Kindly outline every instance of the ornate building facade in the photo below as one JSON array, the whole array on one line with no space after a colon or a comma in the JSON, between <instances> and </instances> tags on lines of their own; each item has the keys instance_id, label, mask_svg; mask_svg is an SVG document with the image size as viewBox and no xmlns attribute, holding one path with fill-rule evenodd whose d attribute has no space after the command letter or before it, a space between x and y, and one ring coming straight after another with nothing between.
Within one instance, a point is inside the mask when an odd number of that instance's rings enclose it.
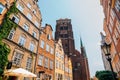
<instances>
[{"instance_id":1,"label":"ornate building facade","mask_svg":"<svg viewBox=\"0 0 120 80\"><path fill-rule=\"evenodd\" d=\"M18 13L13 14L15 13L10 14L9 19L12 22L16 25L16 29L14 28L12 28L7 38L2 40L4 41L3 42L7 44L7 45L10 49L11 50L8 56L9 63L10 62L12 62L12 67L10 68L14 69L19 68L23 68L33 73L35 73L35 66L37 55L37 51L39 40L39 33L41 26L41 14L36 0L24 0L26 1L20 0L0 0L0 26L3 27L2 22L6 16L6 12L8 12L11 8L12 5L13 7L14 3L18 11ZM17 79L20 80L25 80L29 78L27 78L21 77ZM31 77L30 79L32 79Z\"/></svg>"},{"instance_id":2,"label":"ornate building facade","mask_svg":"<svg viewBox=\"0 0 120 80\"><path fill-rule=\"evenodd\" d=\"M105 16L104 20L103 27L104 30L106 35L105 38L106 41L111 43L111 52L112 64L114 71L118 73L118 76L120 76L120 0L100 0L101 6L102 4L104 14ZM105 65L107 65L106 63Z\"/></svg>"}]
</instances>

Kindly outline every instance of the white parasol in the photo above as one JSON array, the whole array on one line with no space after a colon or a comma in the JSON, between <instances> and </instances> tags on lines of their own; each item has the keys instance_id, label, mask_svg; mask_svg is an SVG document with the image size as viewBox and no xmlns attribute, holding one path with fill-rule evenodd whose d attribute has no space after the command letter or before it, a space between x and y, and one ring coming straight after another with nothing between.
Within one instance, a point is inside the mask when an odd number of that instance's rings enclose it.
<instances>
[{"instance_id":1,"label":"white parasol","mask_svg":"<svg viewBox=\"0 0 120 80\"><path fill-rule=\"evenodd\" d=\"M12 69L5 71L4 75L11 76L15 76L28 77L38 77L36 75L22 68L17 68L19 69Z\"/></svg>"}]
</instances>

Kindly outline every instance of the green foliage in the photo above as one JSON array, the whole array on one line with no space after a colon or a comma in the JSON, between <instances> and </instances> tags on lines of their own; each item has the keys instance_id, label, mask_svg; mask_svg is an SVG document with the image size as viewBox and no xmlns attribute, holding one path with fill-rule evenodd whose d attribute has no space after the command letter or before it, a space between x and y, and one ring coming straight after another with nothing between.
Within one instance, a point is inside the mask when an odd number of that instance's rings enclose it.
<instances>
[{"instance_id":1,"label":"green foliage","mask_svg":"<svg viewBox=\"0 0 120 80\"><path fill-rule=\"evenodd\" d=\"M18 10L15 5L17 4L15 2L10 8L9 10L6 14L4 19L2 23L2 27L0 29L0 41L5 38L7 38L7 37L9 33L12 28L16 28L17 26L17 24L16 24L9 19L10 14L14 13L15 14L19 13L18 12Z\"/></svg>"},{"instance_id":2,"label":"green foliage","mask_svg":"<svg viewBox=\"0 0 120 80\"><path fill-rule=\"evenodd\" d=\"M10 8L6 14L3 21L1 25L2 25L0 28L0 79L4 71L4 69L8 61L8 55L10 52L10 50L5 43L2 42L2 39L7 38L7 37L9 34L12 28L16 28L17 26L17 24L16 24L9 19L10 14L17 14L18 13L18 9L16 7L16 2L14 2L14 3Z\"/></svg>"},{"instance_id":3,"label":"green foliage","mask_svg":"<svg viewBox=\"0 0 120 80\"><path fill-rule=\"evenodd\" d=\"M111 71L97 71L95 75L99 80L114 80L113 75ZM114 75L117 76L117 73L114 72Z\"/></svg>"},{"instance_id":4,"label":"green foliage","mask_svg":"<svg viewBox=\"0 0 120 80\"><path fill-rule=\"evenodd\" d=\"M8 61L8 55L10 51L10 49L5 45L7 44L1 43L0 44L0 61L1 59L0 64L0 75L2 75L4 70L4 68L6 65Z\"/></svg>"}]
</instances>

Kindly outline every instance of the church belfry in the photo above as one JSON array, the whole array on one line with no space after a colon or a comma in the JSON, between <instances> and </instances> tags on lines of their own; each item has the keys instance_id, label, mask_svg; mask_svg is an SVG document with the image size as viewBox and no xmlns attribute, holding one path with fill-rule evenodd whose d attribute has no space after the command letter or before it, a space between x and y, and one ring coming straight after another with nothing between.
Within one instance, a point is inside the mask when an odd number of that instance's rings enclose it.
<instances>
[{"instance_id":1,"label":"church belfry","mask_svg":"<svg viewBox=\"0 0 120 80\"><path fill-rule=\"evenodd\" d=\"M56 21L56 29L55 36L55 40L58 40L60 37L62 39L62 43L65 54L69 54L67 55L71 54L69 53L73 54L75 50L74 41L73 32L72 28L71 19L60 19Z\"/></svg>"}]
</instances>

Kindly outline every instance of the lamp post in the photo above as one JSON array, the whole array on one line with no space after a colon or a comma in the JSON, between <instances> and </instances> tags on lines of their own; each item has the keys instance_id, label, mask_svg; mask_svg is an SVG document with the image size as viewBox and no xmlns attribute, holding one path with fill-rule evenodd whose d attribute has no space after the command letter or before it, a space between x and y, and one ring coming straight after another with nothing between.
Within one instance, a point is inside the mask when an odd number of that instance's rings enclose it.
<instances>
[{"instance_id":1,"label":"lamp post","mask_svg":"<svg viewBox=\"0 0 120 80\"><path fill-rule=\"evenodd\" d=\"M112 64L111 61L110 52L111 44L107 44L105 41L101 46L101 48L106 57L106 58L108 61L109 62L112 73L112 75L114 79L115 80L116 80L113 70Z\"/></svg>"}]
</instances>

